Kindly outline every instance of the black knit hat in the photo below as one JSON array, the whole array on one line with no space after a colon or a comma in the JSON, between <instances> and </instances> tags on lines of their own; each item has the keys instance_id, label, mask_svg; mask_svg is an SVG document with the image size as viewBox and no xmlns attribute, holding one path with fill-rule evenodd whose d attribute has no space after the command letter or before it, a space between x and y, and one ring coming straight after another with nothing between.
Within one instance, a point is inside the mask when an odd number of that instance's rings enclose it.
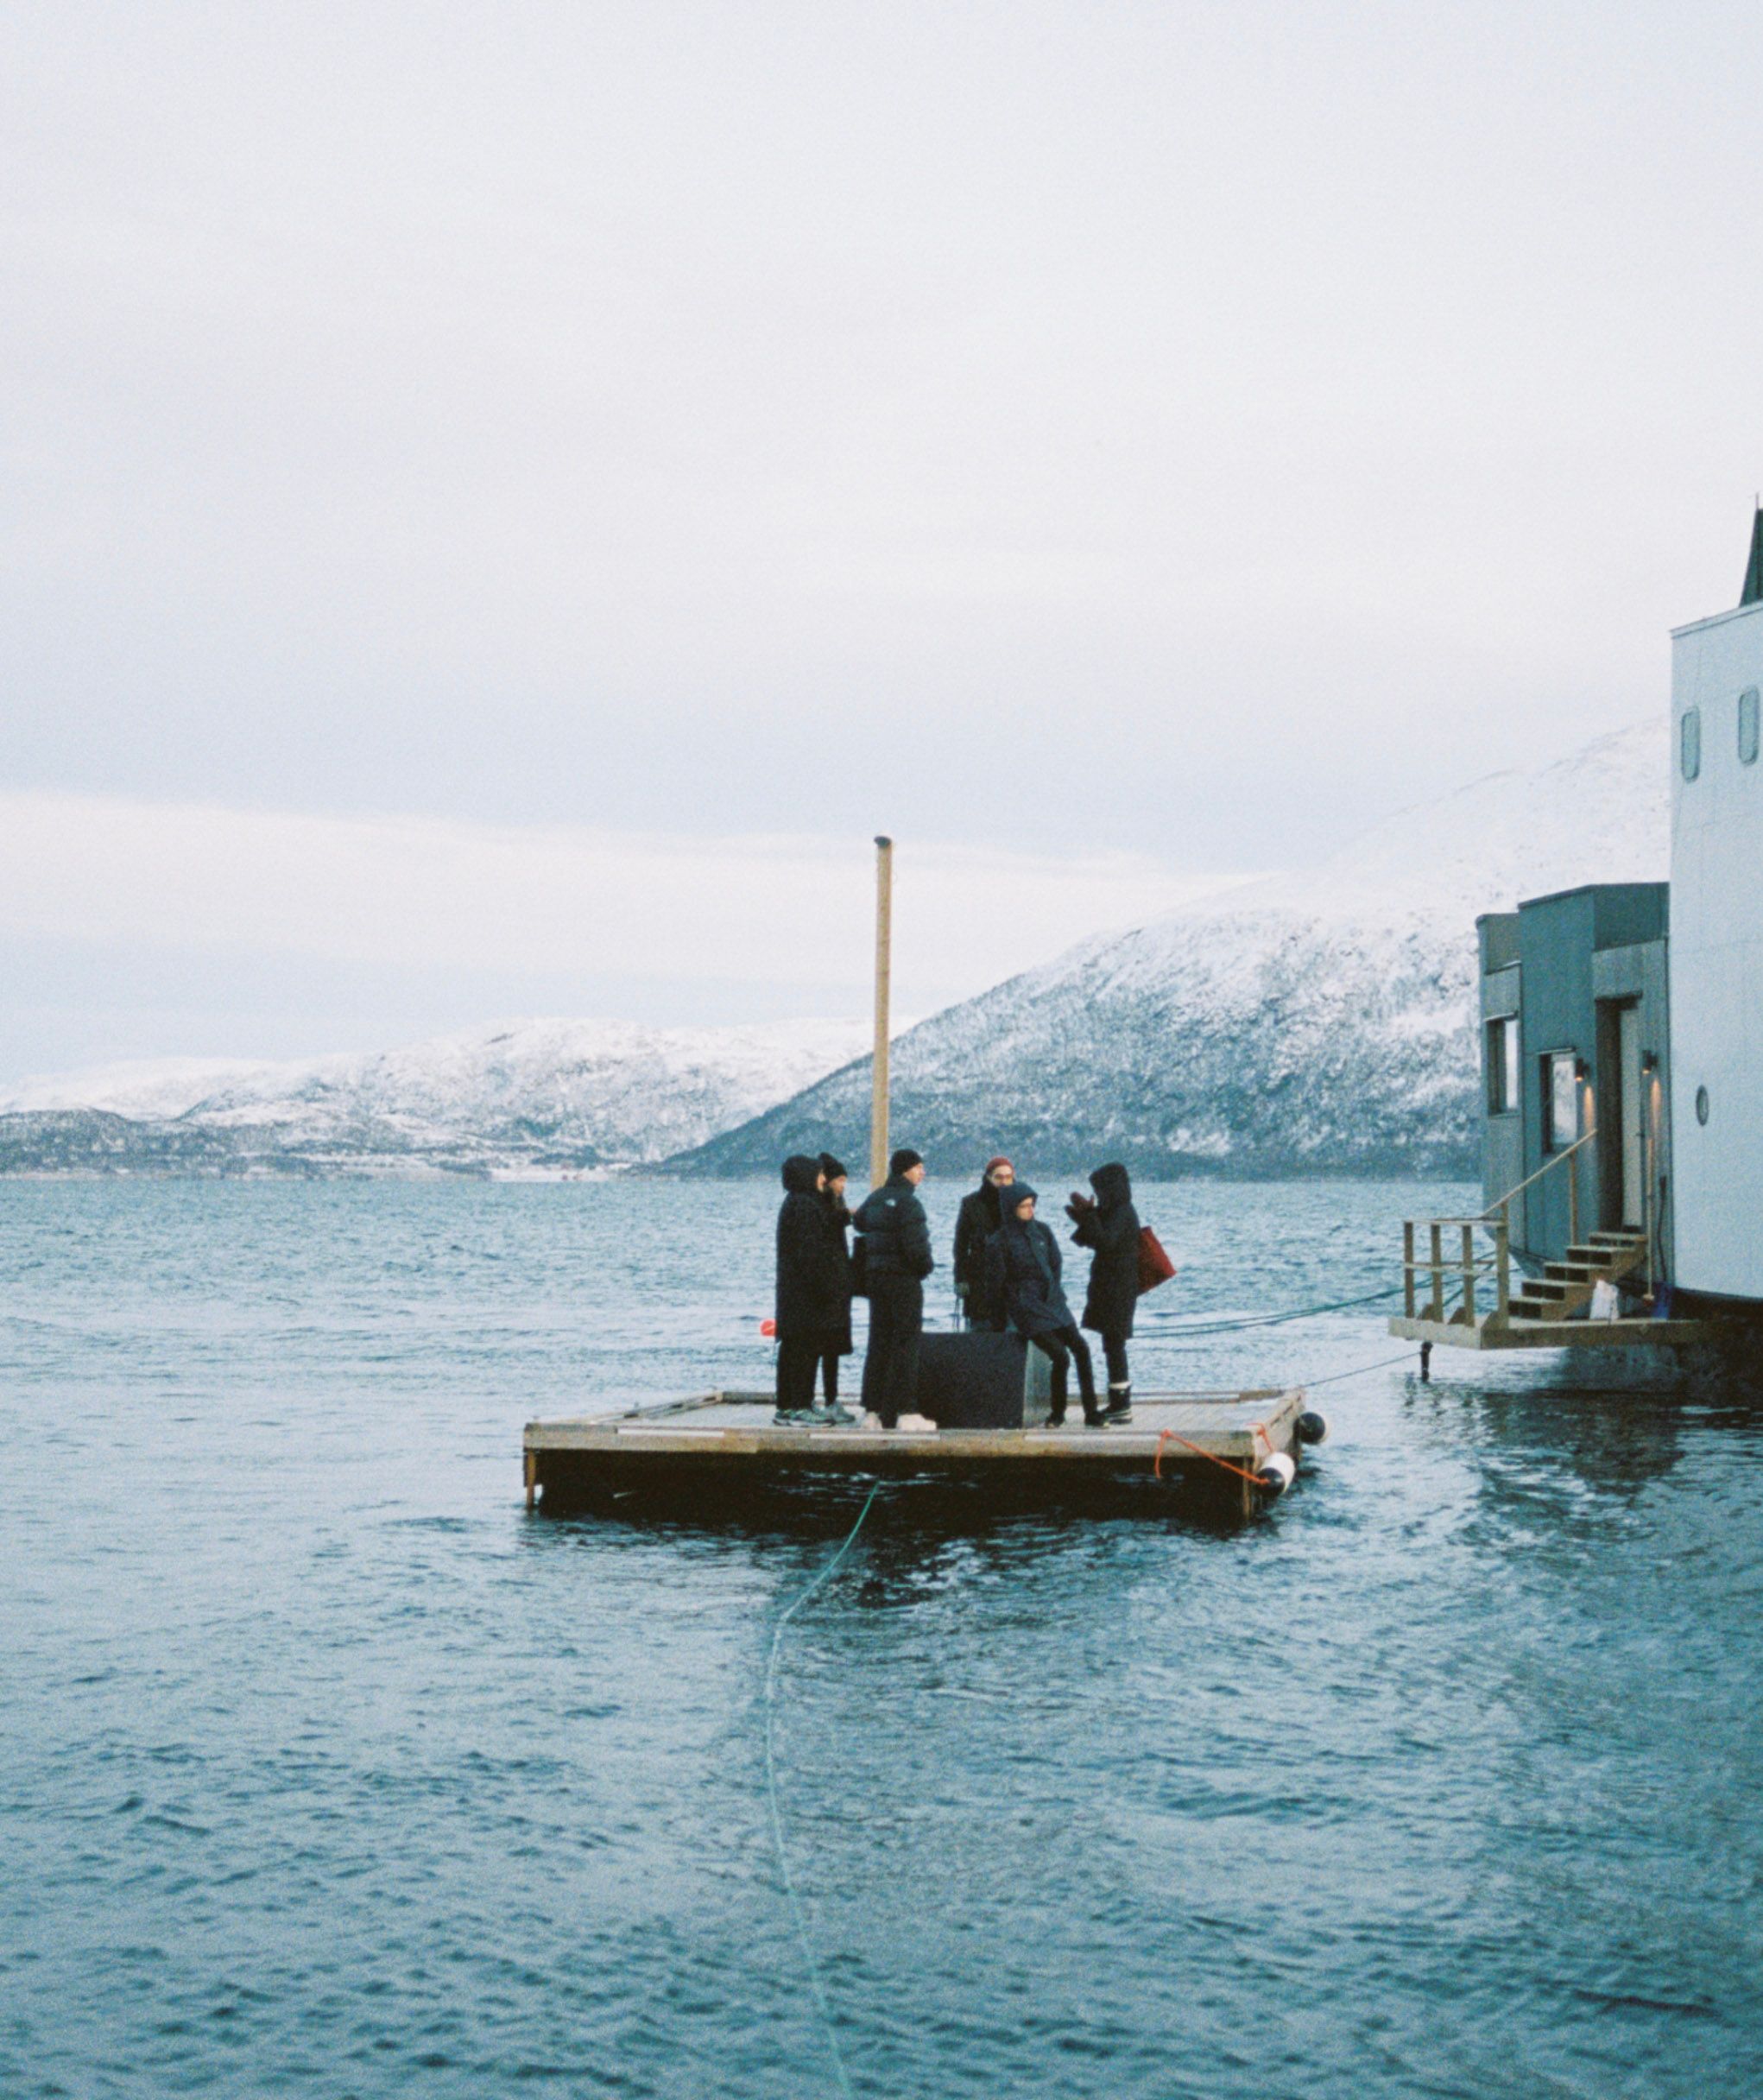
<instances>
[{"instance_id":1,"label":"black knit hat","mask_svg":"<svg viewBox=\"0 0 1763 2100\"><path fill-rule=\"evenodd\" d=\"M912 1168L924 1165L922 1155L918 1152L910 1148L902 1148L892 1154L889 1162L889 1176L896 1178L904 1174Z\"/></svg>"},{"instance_id":2,"label":"black knit hat","mask_svg":"<svg viewBox=\"0 0 1763 2100\"><path fill-rule=\"evenodd\" d=\"M824 1152L818 1155L818 1164L829 1184L836 1180L843 1178L848 1179L848 1168L831 1153Z\"/></svg>"}]
</instances>

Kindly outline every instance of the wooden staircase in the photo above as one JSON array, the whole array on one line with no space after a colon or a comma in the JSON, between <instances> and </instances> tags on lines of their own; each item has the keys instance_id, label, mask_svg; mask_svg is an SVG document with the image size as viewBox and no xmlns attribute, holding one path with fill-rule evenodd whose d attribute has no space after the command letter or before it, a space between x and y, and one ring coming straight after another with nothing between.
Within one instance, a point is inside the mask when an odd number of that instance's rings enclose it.
<instances>
[{"instance_id":1,"label":"wooden staircase","mask_svg":"<svg viewBox=\"0 0 1763 2100\"><path fill-rule=\"evenodd\" d=\"M1406 1224L1403 1229L1403 1310L1388 1322L1391 1335L1420 1343L1423 1379L1433 1345L1479 1350L1557 1348L1683 1347L1708 1339L1708 1324L1694 1319L1626 1316L1607 1320L1585 1318L1597 1285L1637 1277L1651 1281L1647 1234L1627 1230L1593 1232L1583 1243L1576 1236L1561 1260L1546 1262L1541 1277L1514 1282L1507 1199L1480 1217Z\"/></svg>"},{"instance_id":2,"label":"wooden staircase","mask_svg":"<svg viewBox=\"0 0 1763 2100\"><path fill-rule=\"evenodd\" d=\"M1542 1278L1526 1281L1509 1302L1511 1321L1559 1322L1574 1317L1588 1308L1599 1281L1616 1282L1645 1268L1648 1243L1644 1232L1625 1230L1594 1231L1585 1243L1569 1247L1563 1260L1545 1263Z\"/></svg>"}]
</instances>

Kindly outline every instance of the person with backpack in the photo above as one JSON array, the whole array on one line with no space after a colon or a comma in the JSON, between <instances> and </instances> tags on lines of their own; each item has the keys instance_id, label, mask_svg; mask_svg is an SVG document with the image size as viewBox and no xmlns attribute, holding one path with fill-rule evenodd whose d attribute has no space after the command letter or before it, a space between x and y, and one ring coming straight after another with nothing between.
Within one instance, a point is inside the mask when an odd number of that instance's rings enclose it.
<instances>
[{"instance_id":1,"label":"person with backpack","mask_svg":"<svg viewBox=\"0 0 1763 2100\"><path fill-rule=\"evenodd\" d=\"M864 1200L853 1222L863 1243L865 1284L870 1307L869 1331L863 1379L863 1426L931 1433L938 1425L914 1412L925 1281L934 1268L927 1219L916 1192L926 1172L920 1154L904 1148L892 1154L888 1180Z\"/></svg>"},{"instance_id":2,"label":"person with backpack","mask_svg":"<svg viewBox=\"0 0 1763 2100\"><path fill-rule=\"evenodd\" d=\"M824 1178L817 1159L794 1154L784 1161L781 1173L785 1195L777 1219L775 1325L778 1341L775 1426L804 1427L831 1419L813 1408L816 1368L836 1338L842 1309L848 1319L848 1264L834 1248L823 1197Z\"/></svg>"},{"instance_id":3,"label":"person with backpack","mask_svg":"<svg viewBox=\"0 0 1763 2100\"><path fill-rule=\"evenodd\" d=\"M1093 1250L1083 1325L1100 1335L1109 1381L1108 1422L1118 1426L1131 1422L1131 1377L1126 1345L1133 1334L1135 1305L1140 1294L1141 1221L1133 1203L1129 1175L1124 1165L1110 1161L1089 1175L1093 1199L1074 1191L1066 1211L1075 1223L1074 1241Z\"/></svg>"},{"instance_id":4,"label":"person with backpack","mask_svg":"<svg viewBox=\"0 0 1763 2100\"><path fill-rule=\"evenodd\" d=\"M1069 1365L1076 1361L1085 1426L1102 1427L1105 1418L1097 1405L1090 1353L1062 1290L1060 1249L1051 1230L1035 1217L1036 1191L1019 1180L1002 1193L1003 1215L1000 1229L988 1243L988 1287L996 1330L1014 1327L1052 1361L1050 1427L1062 1426L1067 1413Z\"/></svg>"}]
</instances>

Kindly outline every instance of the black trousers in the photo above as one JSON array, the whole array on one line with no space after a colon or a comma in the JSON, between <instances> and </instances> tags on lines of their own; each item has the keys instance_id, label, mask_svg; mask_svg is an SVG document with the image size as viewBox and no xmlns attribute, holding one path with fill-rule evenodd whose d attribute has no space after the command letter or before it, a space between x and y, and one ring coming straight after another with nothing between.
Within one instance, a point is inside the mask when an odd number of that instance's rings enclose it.
<instances>
[{"instance_id":1,"label":"black trousers","mask_svg":"<svg viewBox=\"0 0 1763 2100\"><path fill-rule=\"evenodd\" d=\"M869 1331L863 1376L862 1395L864 1410L874 1412L887 1426L892 1427L901 1414L914 1412L923 1310L923 1288L920 1281L900 1275L884 1274L869 1278Z\"/></svg>"},{"instance_id":2,"label":"black trousers","mask_svg":"<svg viewBox=\"0 0 1763 2100\"><path fill-rule=\"evenodd\" d=\"M822 1389L825 1401L829 1405L837 1401L838 1395L840 1351L835 1348L823 1351L820 1359Z\"/></svg>"},{"instance_id":3,"label":"black trousers","mask_svg":"<svg viewBox=\"0 0 1763 2100\"><path fill-rule=\"evenodd\" d=\"M779 1341L776 1363L777 1405L780 1410L799 1412L812 1407L817 1366L820 1360L822 1344L818 1336L785 1337Z\"/></svg>"},{"instance_id":4,"label":"black trousers","mask_svg":"<svg viewBox=\"0 0 1763 2100\"><path fill-rule=\"evenodd\" d=\"M1099 1338L1104 1354L1108 1378L1111 1388L1129 1387L1131 1381L1127 1347L1127 1338L1118 1331L1103 1329L1100 1331Z\"/></svg>"},{"instance_id":5,"label":"black trousers","mask_svg":"<svg viewBox=\"0 0 1763 2100\"><path fill-rule=\"evenodd\" d=\"M1056 1418L1063 1416L1067 1404L1069 1364L1075 1358L1081 1396L1086 1417L1096 1411L1096 1395L1092 1361L1087 1341L1075 1325L1068 1325L1053 1331L1033 1337L1033 1344L1052 1360L1052 1414Z\"/></svg>"}]
</instances>

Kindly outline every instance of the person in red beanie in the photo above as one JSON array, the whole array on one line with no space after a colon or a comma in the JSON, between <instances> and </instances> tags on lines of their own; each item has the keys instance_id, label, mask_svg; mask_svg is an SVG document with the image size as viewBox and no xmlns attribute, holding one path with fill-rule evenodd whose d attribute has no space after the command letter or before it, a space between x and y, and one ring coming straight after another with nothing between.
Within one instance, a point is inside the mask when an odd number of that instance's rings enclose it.
<instances>
[{"instance_id":1,"label":"person in red beanie","mask_svg":"<svg viewBox=\"0 0 1763 2100\"><path fill-rule=\"evenodd\" d=\"M955 1232L953 1266L954 1285L964 1322L970 1328L989 1328L995 1325L997 1309L990 1302L986 1249L989 1239L1001 1229L1002 1218L1001 1192L1014 1184L1014 1172L1012 1161L1002 1154L987 1161L979 1188L963 1198Z\"/></svg>"}]
</instances>

